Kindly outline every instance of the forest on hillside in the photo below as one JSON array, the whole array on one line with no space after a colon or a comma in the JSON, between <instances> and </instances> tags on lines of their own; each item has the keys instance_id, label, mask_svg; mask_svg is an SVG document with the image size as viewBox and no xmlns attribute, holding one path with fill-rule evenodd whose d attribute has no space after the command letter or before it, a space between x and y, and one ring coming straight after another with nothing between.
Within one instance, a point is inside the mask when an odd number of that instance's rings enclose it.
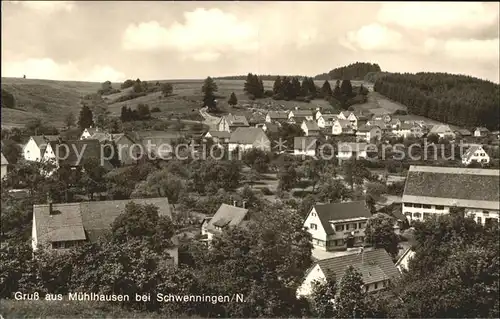
<instances>
[{"instance_id":1,"label":"forest on hillside","mask_svg":"<svg viewBox=\"0 0 500 319\"><path fill-rule=\"evenodd\" d=\"M374 64L365 62L357 62L349 65L333 69L327 73L319 74L314 77L315 80L334 80L338 79L343 80L363 80L367 73L374 72L381 72L381 69L379 65L375 63Z\"/></svg>"},{"instance_id":2,"label":"forest on hillside","mask_svg":"<svg viewBox=\"0 0 500 319\"><path fill-rule=\"evenodd\" d=\"M248 75L235 75L237 76L232 76L216 77L213 79L222 80L247 80ZM259 79L263 81L274 81L281 76L279 75L258 75ZM299 75L289 75L284 77L302 79L306 77L307 76Z\"/></svg>"},{"instance_id":3,"label":"forest on hillside","mask_svg":"<svg viewBox=\"0 0 500 319\"><path fill-rule=\"evenodd\" d=\"M410 113L427 117L439 121L459 126L471 128L478 126L484 126L491 130L499 130L500 86L492 82L468 76L443 73L426 73L407 74L391 73L377 79L374 86L374 90L393 100L406 105Z\"/></svg>"}]
</instances>

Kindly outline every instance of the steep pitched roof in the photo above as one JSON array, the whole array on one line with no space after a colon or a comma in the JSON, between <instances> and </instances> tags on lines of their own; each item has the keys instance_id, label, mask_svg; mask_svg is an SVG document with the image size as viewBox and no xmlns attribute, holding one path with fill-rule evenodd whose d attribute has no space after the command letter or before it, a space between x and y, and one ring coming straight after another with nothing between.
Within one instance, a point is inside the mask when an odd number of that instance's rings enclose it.
<instances>
[{"instance_id":1,"label":"steep pitched roof","mask_svg":"<svg viewBox=\"0 0 500 319\"><path fill-rule=\"evenodd\" d=\"M310 116L314 116L315 112L316 111L310 110L292 110L294 119L295 118L304 118Z\"/></svg>"},{"instance_id":2,"label":"steep pitched roof","mask_svg":"<svg viewBox=\"0 0 500 319\"><path fill-rule=\"evenodd\" d=\"M1 153L1 165L4 166L2 165L7 165L9 164L8 160L4 157L3 153Z\"/></svg>"},{"instance_id":3,"label":"steep pitched roof","mask_svg":"<svg viewBox=\"0 0 500 319\"><path fill-rule=\"evenodd\" d=\"M231 134L229 142L231 143L244 144L252 144L256 142L261 139L266 140L267 138L266 134L261 128L249 127L239 127L233 132Z\"/></svg>"},{"instance_id":4,"label":"steep pitched roof","mask_svg":"<svg viewBox=\"0 0 500 319\"><path fill-rule=\"evenodd\" d=\"M267 131L274 133L279 131L279 125L278 125L274 123L264 123L265 127L266 125Z\"/></svg>"},{"instance_id":5,"label":"steep pitched roof","mask_svg":"<svg viewBox=\"0 0 500 319\"><path fill-rule=\"evenodd\" d=\"M407 177L402 201L405 202L448 206L471 207L483 209L499 209L500 193L500 172L496 169L457 168L443 167L417 166L410 166Z\"/></svg>"},{"instance_id":6,"label":"steep pitched roof","mask_svg":"<svg viewBox=\"0 0 500 319\"><path fill-rule=\"evenodd\" d=\"M114 220L125 211L125 206L130 202L143 205L150 204L157 206L159 209L159 215L171 216L170 206L167 198L150 198L148 199L116 200L110 201L96 201L72 203L52 204L52 214L51 214L49 205L33 205L33 213L36 230L37 240L39 244L61 241L80 240L87 240L94 241L101 235L109 231Z\"/></svg>"},{"instance_id":7,"label":"steep pitched roof","mask_svg":"<svg viewBox=\"0 0 500 319\"><path fill-rule=\"evenodd\" d=\"M375 249L353 254L345 255L317 261L317 263L327 278L334 278L338 281L341 279L346 269L351 265L361 273L364 284L369 284L399 277L400 273L393 262L389 254L383 249Z\"/></svg>"},{"instance_id":8,"label":"steep pitched roof","mask_svg":"<svg viewBox=\"0 0 500 319\"><path fill-rule=\"evenodd\" d=\"M41 154L42 157L44 153L49 142L59 140L60 137L56 135L40 135L38 136L32 136L30 137L36 144L40 150Z\"/></svg>"},{"instance_id":9,"label":"steep pitched roof","mask_svg":"<svg viewBox=\"0 0 500 319\"><path fill-rule=\"evenodd\" d=\"M313 131L319 131L320 129L316 122L311 120L307 121L304 121L305 124L308 130Z\"/></svg>"},{"instance_id":10,"label":"steep pitched roof","mask_svg":"<svg viewBox=\"0 0 500 319\"><path fill-rule=\"evenodd\" d=\"M473 145L462 155L462 159L466 159L469 161L472 156L473 156L476 151L481 151L486 153L482 147L481 145Z\"/></svg>"},{"instance_id":11,"label":"steep pitched roof","mask_svg":"<svg viewBox=\"0 0 500 319\"><path fill-rule=\"evenodd\" d=\"M228 114L225 118L230 126L249 126L249 124L245 116L241 115L236 115Z\"/></svg>"},{"instance_id":12,"label":"steep pitched roof","mask_svg":"<svg viewBox=\"0 0 500 319\"><path fill-rule=\"evenodd\" d=\"M337 119L335 122L339 123L342 128L346 128L351 126L351 122L349 120Z\"/></svg>"},{"instance_id":13,"label":"steep pitched roof","mask_svg":"<svg viewBox=\"0 0 500 319\"><path fill-rule=\"evenodd\" d=\"M225 204L222 204L214 215L210 220L207 225L207 230L212 231L216 231L216 227L222 228L227 227L240 225L244 220L248 213L248 209L243 208Z\"/></svg>"},{"instance_id":14,"label":"steep pitched roof","mask_svg":"<svg viewBox=\"0 0 500 319\"><path fill-rule=\"evenodd\" d=\"M402 123L399 128L399 130L409 130L413 127L415 126L415 125L408 123Z\"/></svg>"},{"instance_id":15,"label":"steep pitched roof","mask_svg":"<svg viewBox=\"0 0 500 319\"><path fill-rule=\"evenodd\" d=\"M303 137L294 137L294 149L297 150L311 150L316 148L316 146L317 138L313 136L305 136Z\"/></svg>"},{"instance_id":16,"label":"steep pitched roof","mask_svg":"<svg viewBox=\"0 0 500 319\"><path fill-rule=\"evenodd\" d=\"M447 125L435 125L431 128L430 133L444 133L451 132L451 130L449 126Z\"/></svg>"},{"instance_id":17,"label":"steep pitched roof","mask_svg":"<svg viewBox=\"0 0 500 319\"><path fill-rule=\"evenodd\" d=\"M206 133L211 135L210 136L222 139L229 139L231 134L229 132L225 131L210 131Z\"/></svg>"},{"instance_id":18,"label":"steep pitched roof","mask_svg":"<svg viewBox=\"0 0 500 319\"><path fill-rule=\"evenodd\" d=\"M355 201L351 202L336 203L322 204L317 204L313 206L322 224L324 229L327 234L332 234L335 232L330 223L332 221L338 222L342 220L350 219L355 218L370 218L371 214L366 205L364 201Z\"/></svg>"},{"instance_id":19,"label":"steep pitched roof","mask_svg":"<svg viewBox=\"0 0 500 319\"><path fill-rule=\"evenodd\" d=\"M478 127L475 129L481 132L489 132L489 130L487 128L483 127Z\"/></svg>"},{"instance_id":20,"label":"steep pitched roof","mask_svg":"<svg viewBox=\"0 0 500 319\"><path fill-rule=\"evenodd\" d=\"M455 132L463 136L469 136L473 134L469 131L470 130L465 129L459 129Z\"/></svg>"},{"instance_id":21,"label":"steep pitched roof","mask_svg":"<svg viewBox=\"0 0 500 319\"><path fill-rule=\"evenodd\" d=\"M374 129L376 128L380 129L381 128L375 125L370 125L370 126L365 124L361 126L360 126L357 131L360 132L369 132Z\"/></svg>"},{"instance_id":22,"label":"steep pitched roof","mask_svg":"<svg viewBox=\"0 0 500 319\"><path fill-rule=\"evenodd\" d=\"M271 119L281 119L286 120L288 117L288 112L282 111L269 111L268 114L269 115Z\"/></svg>"},{"instance_id":23,"label":"steep pitched roof","mask_svg":"<svg viewBox=\"0 0 500 319\"><path fill-rule=\"evenodd\" d=\"M101 147L99 141L94 139L85 139L83 140L72 140L68 141L58 142L51 141L50 144L55 154L59 159L59 163L68 165L73 166L78 166L83 164L87 159L94 158L100 161L101 157Z\"/></svg>"}]
</instances>

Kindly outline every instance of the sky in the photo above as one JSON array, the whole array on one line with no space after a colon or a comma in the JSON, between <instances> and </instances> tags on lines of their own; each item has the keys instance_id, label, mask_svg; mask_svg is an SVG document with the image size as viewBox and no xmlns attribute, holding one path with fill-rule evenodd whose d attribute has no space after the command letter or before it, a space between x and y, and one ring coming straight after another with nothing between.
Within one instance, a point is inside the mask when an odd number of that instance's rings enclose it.
<instances>
[{"instance_id":1,"label":"sky","mask_svg":"<svg viewBox=\"0 0 500 319\"><path fill-rule=\"evenodd\" d=\"M103 82L107 80L119 82L129 78L147 80L174 79L199 79L212 76L244 75L248 73L313 76L357 61L378 63L384 72L443 72L466 74L499 83L499 3L461 2L260 2L204 2L90 1L86 2L66 1L2 1L2 22L1 77L23 77L44 79Z\"/></svg>"}]
</instances>

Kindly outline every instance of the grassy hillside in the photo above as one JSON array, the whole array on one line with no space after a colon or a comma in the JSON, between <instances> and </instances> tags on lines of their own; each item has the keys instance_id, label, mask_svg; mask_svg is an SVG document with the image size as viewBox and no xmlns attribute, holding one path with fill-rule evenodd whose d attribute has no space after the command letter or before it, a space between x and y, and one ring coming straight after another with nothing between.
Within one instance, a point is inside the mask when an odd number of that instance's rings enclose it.
<instances>
[{"instance_id":1,"label":"grassy hillside","mask_svg":"<svg viewBox=\"0 0 500 319\"><path fill-rule=\"evenodd\" d=\"M96 93L101 87L101 83L91 82L77 82L11 78L2 78L2 88L15 96L15 108L2 108L2 127L22 126L34 118L40 118L48 125L59 127L63 126L65 116L71 112L77 117L81 106L81 102L84 96ZM134 99L122 102L115 101L120 97L129 93L131 87L120 92L102 97L112 115L119 116L122 106L127 106L133 109L140 103L148 104L150 109L158 107L161 112L155 113L156 117L178 116L189 119L191 115L196 115L201 106L202 96L201 88L204 80L166 80L159 83L167 82L172 83L174 90L173 96L162 97L160 92L151 93ZM240 113L250 115L249 106L262 109L275 108L287 109L300 108L315 108L319 107L330 108L329 102L319 99L308 103L293 101L275 101L269 98L250 101L243 91L244 80L216 80L219 88L218 106L225 112ZM237 95L239 108L232 108L226 103L232 91ZM273 81L263 81L266 91L272 89ZM113 88L120 89L120 83L113 83ZM322 85L324 81L315 81L318 86ZM152 84L157 81L147 81ZM335 81L330 81L333 87Z\"/></svg>"}]
</instances>

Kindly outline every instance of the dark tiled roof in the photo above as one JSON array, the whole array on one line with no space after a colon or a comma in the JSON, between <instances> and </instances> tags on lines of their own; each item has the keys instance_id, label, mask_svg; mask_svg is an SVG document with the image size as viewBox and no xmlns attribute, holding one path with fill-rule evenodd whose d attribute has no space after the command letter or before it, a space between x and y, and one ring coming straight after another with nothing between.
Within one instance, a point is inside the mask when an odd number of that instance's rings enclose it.
<instances>
[{"instance_id":1,"label":"dark tiled roof","mask_svg":"<svg viewBox=\"0 0 500 319\"><path fill-rule=\"evenodd\" d=\"M214 137L222 139L229 139L231 134L229 132L225 131L210 131L206 133L209 134L210 134L211 137Z\"/></svg>"},{"instance_id":2,"label":"dark tiled roof","mask_svg":"<svg viewBox=\"0 0 500 319\"><path fill-rule=\"evenodd\" d=\"M346 255L320 260L317 263L327 278L334 278L339 281L348 267L352 266L361 273L364 283L368 284L399 277L400 273L393 262L389 254L383 249L377 249L373 250L368 250L363 252Z\"/></svg>"},{"instance_id":3,"label":"dark tiled roof","mask_svg":"<svg viewBox=\"0 0 500 319\"><path fill-rule=\"evenodd\" d=\"M489 130L487 128L483 127L477 127L476 130L478 130L482 132L489 132Z\"/></svg>"},{"instance_id":4,"label":"dark tiled roof","mask_svg":"<svg viewBox=\"0 0 500 319\"><path fill-rule=\"evenodd\" d=\"M330 221L338 221L347 219L364 217L365 218L370 218L371 214L366 205L364 201L355 201L351 202L337 203L321 204L317 204L313 206L327 234L332 234L336 231L331 227Z\"/></svg>"},{"instance_id":5,"label":"dark tiled roof","mask_svg":"<svg viewBox=\"0 0 500 319\"><path fill-rule=\"evenodd\" d=\"M313 136L305 136L303 137L294 137L294 149L297 150L308 150L315 149L316 147L317 138Z\"/></svg>"},{"instance_id":6,"label":"dark tiled roof","mask_svg":"<svg viewBox=\"0 0 500 319\"><path fill-rule=\"evenodd\" d=\"M473 134L469 131L470 130L465 129L459 129L455 132L463 136L469 136Z\"/></svg>"},{"instance_id":7,"label":"dark tiled roof","mask_svg":"<svg viewBox=\"0 0 500 319\"><path fill-rule=\"evenodd\" d=\"M249 124L245 116L241 115L236 115L228 114L225 118L230 126L249 126Z\"/></svg>"},{"instance_id":8,"label":"dark tiled roof","mask_svg":"<svg viewBox=\"0 0 500 319\"><path fill-rule=\"evenodd\" d=\"M151 204L159 207L159 215L171 216L170 206L167 198L150 198L146 199L117 200L111 201L96 201L72 203L53 204L52 207L54 214L50 214L49 205L33 205L34 224L36 228L37 239L39 244L42 244L56 241L77 240L95 240L109 231L114 220L125 211L125 206L132 201L137 204Z\"/></svg>"},{"instance_id":9,"label":"dark tiled roof","mask_svg":"<svg viewBox=\"0 0 500 319\"><path fill-rule=\"evenodd\" d=\"M253 144L259 140L262 139L266 141L268 140L267 136L264 131L260 128L250 127L238 127L235 131L231 133L230 139L229 143L248 144Z\"/></svg>"},{"instance_id":10,"label":"dark tiled roof","mask_svg":"<svg viewBox=\"0 0 500 319\"><path fill-rule=\"evenodd\" d=\"M309 110L292 110L294 116L292 117L297 118L304 118L309 116L313 116L315 113L315 111Z\"/></svg>"},{"instance_id":11,"label":"dark tiled roof","mask_svg":"<svg viewBox=\"0 0 500 319\"><path fill-rule=\"evenodd\" d=\"M417 166L411 166L408 173L403 198L403 202L409 202L408 195L411 199L426 197L438 198L442 200L442 203L437 205L454 205L456 200L479 201L487 201L498 204L500 197L500 177L499 170L495 169L480 169L458 168L439 167Z\"/></svg>"},{"instance_id":12,"label":"dark tiled roof","mask_svg":"<svg viewBox=\"0 0 500 319\"><path fill-rule=\"evenodd\" d=\"M288 112L275 111L271 111L267 113L269 115L271 119L287 119L288 117Z\"/></svg>"},{"instance_id":13,"label":"dark tiled roof","mask_svg":"<svg viewBox=\"0 0 500 319\"><path fill-rule=\"evenodd\" d=\"M265 125L267 129L267 131L274 133L279 131L279 126L277 124L273 123L265 123Z\"/></svg>"},{"instance_id":14,"label":"dark tiled roof","mask_svg":"<svg viewBox=\"0 0 500 319\"><path fill-rule=\"evenodd\" d=\"M309 121L305 121L305 124L308 130L313 131L319 131L320 129L316 122L311 120Z\"/></svg>"},{"instance_id":15,"label":"dark tiled roof","mask_svg":"<svg viewBox=\"0 0 500 319\"><path fill-rule=\"evenodd\" d=\"M241 224L244 220L247 215L248 210L241 207L238 207L226 204L222 204L215 214L210 220L207 225L207 230L211 231L215 231L215 227L237 226Z\"/></svg>"}]
</instances>

